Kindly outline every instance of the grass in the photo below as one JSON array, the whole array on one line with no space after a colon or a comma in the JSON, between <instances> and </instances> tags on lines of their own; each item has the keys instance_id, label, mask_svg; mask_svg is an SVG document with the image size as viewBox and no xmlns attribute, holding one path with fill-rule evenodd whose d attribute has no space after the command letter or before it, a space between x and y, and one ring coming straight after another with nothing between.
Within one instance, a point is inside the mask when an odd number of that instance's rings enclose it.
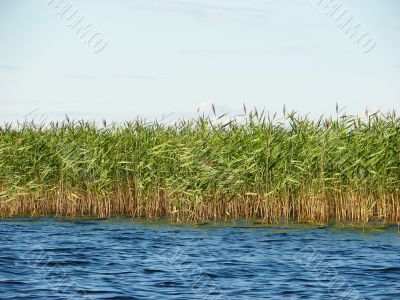
<instances>
[{"instance_id":1,"label":"grass","mask_svg":"<svg viewBox=\"0 0 400 300\"><path fill-rule=\"evenodd\" d=\"M16 127L6 124L0 127L0 216L5 217L18 215L97 216L127 215L151 218L166 216L175 221L198 221L210 219L262 218L264 223L275 223L285 221L325 223L331 220L360 223L375 221L386 223L400 222L400 119L393 113L385 114L377 113L364 117L343 116L339 118L313 120L291 113L279 121L263 113L253 111L246 115L244 123L232 119L223 123L224 118L199 117L195 120L178 122L172 125L138 120L122 124L96 125L92 122L66 120L61 123L51 123L46 126L26 122Z\"/></svg>"}]
</instances>

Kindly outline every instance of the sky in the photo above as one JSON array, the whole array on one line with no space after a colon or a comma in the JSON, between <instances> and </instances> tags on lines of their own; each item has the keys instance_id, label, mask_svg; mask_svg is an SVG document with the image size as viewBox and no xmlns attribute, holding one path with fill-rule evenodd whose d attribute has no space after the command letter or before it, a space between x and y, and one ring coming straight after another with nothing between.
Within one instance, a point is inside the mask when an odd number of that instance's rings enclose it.
<instances>
[{"instance_id":1,"label":"sky","mask_svg":"<svg viewBox=\"0 0 400 300\"><path fill-rule=\"evenodd\" d=\"M382 0L334 1L330 8L326 0L115 0L63 0L0 0L0 122L13 122L24 119L61 120L68 114L71 118L122 121L138 117L153 118L178 118L195 116L198 108L203 112L209 112L213 103L219 113L241 114L243 105L281 114L283 107L312 117L334 114L336 103L348 114L360 114L366 110L400 110L400 0ZM349 18L357 26L356 34L347 33L342 23ZM80 24L89 25L90 31L82 37L83 30L77 33ZM71 26L80 18L84 19L77 27ZM333 4L341 5L335 13Z\"/></svg>"}]
</instances>

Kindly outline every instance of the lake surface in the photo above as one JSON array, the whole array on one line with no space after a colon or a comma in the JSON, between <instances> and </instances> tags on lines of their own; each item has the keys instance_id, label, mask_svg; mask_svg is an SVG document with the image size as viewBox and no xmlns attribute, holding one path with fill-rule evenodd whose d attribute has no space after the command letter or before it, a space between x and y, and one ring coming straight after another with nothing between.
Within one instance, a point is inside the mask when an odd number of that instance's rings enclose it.
<instances>
[{"instance_id":1,"label":"lake surface","mask_svg":"<svg viewBox=\"0 0 400 300\"><path fill-rule=\"evenodd\" d=\"M0 299L317 299L400 299L400 234L396 225L381 230L343 229L336 227L312 227L286 226L276 227L250 226L241 221L231 226L205 224L200 226L176 225L165 222L134 221L130 219L68 221L57 219L45 218L41 219L0 219Z\"/></svg>"}]
</instances>

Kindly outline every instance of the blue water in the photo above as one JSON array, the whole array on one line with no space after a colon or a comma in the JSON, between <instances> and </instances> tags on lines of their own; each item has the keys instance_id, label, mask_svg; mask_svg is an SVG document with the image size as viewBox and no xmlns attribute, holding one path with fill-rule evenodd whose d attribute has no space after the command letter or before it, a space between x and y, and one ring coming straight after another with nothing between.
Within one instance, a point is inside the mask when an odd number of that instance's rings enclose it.
<instances>
[{"instance_id":1,"label":"blue water","mask_svg":"<svg viewBox=\"0 0 400 300\"><path fill-rule=\"evenodd\" d=\"M232 226L214 225L191 226L169 224L165 222L140 222L129 219L72 221L52 219L0 219L0 299L7 299L322 299L400 299L400 234L396 226L378 230L342 229L335 227L274 227L250 226L239 222Z\"/></svg>"}]
</instances>

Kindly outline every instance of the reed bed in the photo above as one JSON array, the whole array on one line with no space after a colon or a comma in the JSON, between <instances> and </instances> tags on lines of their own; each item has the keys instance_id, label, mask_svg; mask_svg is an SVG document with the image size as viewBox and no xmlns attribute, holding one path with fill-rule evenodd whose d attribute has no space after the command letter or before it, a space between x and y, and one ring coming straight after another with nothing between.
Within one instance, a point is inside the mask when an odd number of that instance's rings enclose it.
<instances>
[{"instance_id":1,"label":"reed bed","mask_svg":"<svg viewBox=\"0 0 400 300\"><path fill-rule=\"evenodd\" d=\"M385 114L377 113L364 117L344 116L314 120L291 113L280 120L254 110L240 120L202 116L197 119L181 121L171 124L138 120L121 124L100 125L90 122L66 120L60 123L41 125L26 122L17 126L7 124L0 126L0 216L7 217L20 215L93 216L102 218L117 215L153 218L165 216L175 221L200 221L212 219L260 218L266 223L291 222L306 222L325 223L331 220L360 223L374 221L388 223L400 222L400 119L393 113Z\"/></svg>"}]
</instances>

